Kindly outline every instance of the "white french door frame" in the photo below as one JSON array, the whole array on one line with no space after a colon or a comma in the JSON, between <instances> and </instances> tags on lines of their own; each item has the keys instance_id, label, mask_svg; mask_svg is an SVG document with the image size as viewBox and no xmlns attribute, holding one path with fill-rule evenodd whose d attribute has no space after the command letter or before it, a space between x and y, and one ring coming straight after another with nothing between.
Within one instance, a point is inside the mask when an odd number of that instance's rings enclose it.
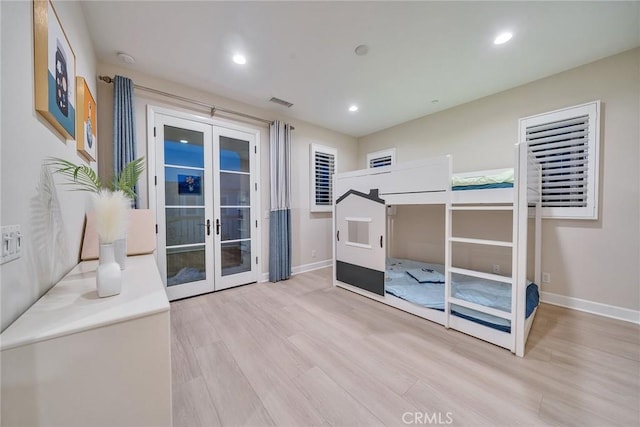
<instances>
[{"instance_id":1,"label":"white french door frame","mask_svg":"<svg viewBox=\"0 0 640 427\"><path fill-rule=\"evenodd\" d=\"M215 264L220 267L215 267L215 290L220 290L246 283L258 281L258 277L261 272L257 270L261 249L259 241L254 241L255 236L259 233L258 218L261 212L257 202L258 188L257 179L250 183L250 195L249 208L256 206L255 217L249 219L250 236L248 240L252 246L250 262L254 268L247 272L243 272L222 276L222 243L239 243L239 241L222 241L223 233L218 232L218 228L224 228L224 222L222 218L222 210L226 208L236 209L242 206L224 206L221 200L221 191L216 191L213 198L214 204L214 222L215 254ZM216 126L213 130L214 147L219 146L221 137L243 140L247 140L247 134L245 130L240 131L226 127ZM243 173L223 170L220 160L220 156L214 153L213 164L214 181L222 184L222 174L241 174ZM254 156L258 152L255 135L251 135L249 139L249 155Z\"/></svg>"},{"instance_id":2,"label":"white french door frame","mask_svg":"<svg viewBox=\"0 0 640 427\"><path fill-rule=\"evenodd\" d=\"M251 234L252 252L252 264L255 268L251 270L251 275L242 273L245 283L256 282L260 281L263 260L262 251L262 207L260 179L261 175L260 148L260 130L243 124L236 124L195 114L147 104L147 188L149 209L153 210L156 221L157 242L160 243L158 237L160 233L158 222L158 203L163 201L158 198L156 186L161 184L157 178L157 162L158 158L155 127L157 114L211 126L212 141L221 133L225 136L234 134L238 132L251 135L253 142L250 148L254 157L252 174L254 178L252 183L253 189L251 193L251 205L255 214L255 218L251 218L251 223L257 225ZM233 286L229 281L221 280L220 273L220 236L216 235L215 224L216 215L219 219L220 210L219 202L214 204L214 211L211 217L212 232L210 236L215 260L207 260L207 269L210 262L215 264L210 271L215 276L211 277L216 285L214 290L218 290ZM167 291L170 300L188 297L178 292L170 291L167 286ZM163 267L165 260L160 260L160 249L158 245L155 255L159 268ZM207 187L211 187L211 178L219 179L213 175L220 173L214 168L208 172L209 182ZM218 153L214 153L210 150L205 150L214 161L209 163L219 162ZM216 130L222 129L222 133Z\"/></svg>"},{"instance_id":3,"label":"white french door frame","mask_svg":"<svg viewBox=\"0 0 640 427\"><path fill-rule=\"evenodd\" d=\"M156 198L157 205L155 205L156 230L157 254L167 247L167 211L175 209L204 209L202 228L197 228L202 234L203 243L176 246L177 251L193 249L193 245L199 247L204 245L205 279L191 281L173 286L167 286L167 254L165 249L164 256L157 256L157 262L169 299L173 300L214 291L214 282L213 277L215 269L214 261L215 245L211 233L207 233L204 222L213 217L213 191L211 183L213 178L212 151L212 145L205 142L212 140L212 128L207 124L163 114L158 114L153 117L156 130L155 145L160 140L164 141L164 127L169 126L194 131L202 134L203 142L203 165L201 169L188 166L182 166L178 169L186 170L195 169L202 173L203 187L203 206L167 206L165 191L158 191L158 185L163 186L165 182L166 164L163 150L154 153L154 164L149 163L149 170L153 170L155 174L151 182L154 188L148 192L153 193Z\"/></svg>"}]
</instances>

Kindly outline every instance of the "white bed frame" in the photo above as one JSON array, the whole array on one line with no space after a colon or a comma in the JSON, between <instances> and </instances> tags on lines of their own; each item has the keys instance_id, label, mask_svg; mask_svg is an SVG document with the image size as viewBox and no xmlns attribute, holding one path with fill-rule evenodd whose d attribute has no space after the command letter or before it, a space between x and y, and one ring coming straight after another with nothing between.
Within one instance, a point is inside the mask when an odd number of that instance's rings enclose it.
<instances>
[{"instance_id":1,"label":"white bed frame","mask_svg":"<svg viewBox=\"0 0 640 427\"><path fill-rule=\"evenodd\" d=\"M337 280L337 272L339 238L334 246L334 285L349 290L443 325L508 349L520 357L524 356L525 345L536 311L526 319L527 255L528 220L535 217L535 272L534 281L540 286L541 232L540 197L541 179L539 164L527 153L526 146L517 144L515 148L515 180L513 188L451 191L452 163L450 155L379 168L361 170L339 174L334 177L334 201L351 190L366 193L375 188L386 205L425 204L444 204L446 209L445 222L445 310L441 311L426 308L387 294L383 296ZM472 211L513 211L513 228L512 241L508 242L466 238L452 235L452 213L459 210ZM510 314L504 312L451 297L451 273L458 273L512 284L512 305ZM478 245L512 247L512 276L504 276L452 267L452 246L454 242ZM511 332L507 333L461 318L451 314L451 303L510 320ZM455 174L459 176L479 176L497 172L497 170ZM337 233L338 209L334 204L334 237Z\"/></svg>"}]
</instances>

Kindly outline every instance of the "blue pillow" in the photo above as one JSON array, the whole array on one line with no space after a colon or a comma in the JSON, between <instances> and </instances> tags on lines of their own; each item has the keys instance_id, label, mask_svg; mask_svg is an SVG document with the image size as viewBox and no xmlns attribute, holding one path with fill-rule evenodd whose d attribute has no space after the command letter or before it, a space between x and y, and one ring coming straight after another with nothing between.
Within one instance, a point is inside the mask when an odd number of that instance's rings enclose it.
<instances>
[{"instance_id":1,"label":"blue pillow","mask_svg":"<svg viewBox=\"0 0 640 427\"><path fill-rule=\"evenodd\" d=\"M408 269L406 272L420 283L444 283L445 278L443 274L437 271L432 269L425 268L417 269Z\"/></svg>"}]
</instances>

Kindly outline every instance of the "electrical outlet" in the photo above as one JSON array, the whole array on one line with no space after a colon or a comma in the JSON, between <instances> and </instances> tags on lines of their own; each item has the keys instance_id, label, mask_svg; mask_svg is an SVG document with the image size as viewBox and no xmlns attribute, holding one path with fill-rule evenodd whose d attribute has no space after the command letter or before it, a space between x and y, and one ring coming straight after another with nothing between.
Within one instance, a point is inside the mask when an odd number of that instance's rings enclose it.
<instances>
[{"instance_id":1,"label":"electrical outlet","mask_svg":"<svg viewBox=\"0 0 640 427\"><path fill-rule=\"evenodd\" d=\"M1 259L0 265L20 257L22 252L23 238L20 225L12 225L10 226L2 226L0 230L0 235L2 240Z\"/></svg>"},{"instance_id":2,"label":"electrical outlet","mask_svg":"<svg viewBox=\"0 0 640 427\"><path fill-rule=\"evenodd\" d=\"M316 250L312 250L311 252L311 256L312 258L316 258Z\"/></svg>"},{"instance_id":3,"label":"electrical outlet","mask_svg":"<svg viewBox=\"0 0 640 427\"><path fill-rule=\"evenodd\" d=\"M542 274L542 282L545 283L551 283L551 277L550 273L544 272Z\"/></svg>"},{"instance_id":4,"label":"electrical outlet","mask_svg":"<svg viewBox=\"0 0 640 427\"><path fill-rule=\"evenodd\" d=\"M2 233L2 260L4 261L5 258L9 257L11 248L11 237L10 233L3 230Z\"/></svg>"},{"instance_id":5,"label":"electrical outlet","mask_svg":"<svg viewBox=\"0 0 640 427\"><path fill-rule=\"evenodd\" d=\"M494 264L492 268L493 273L495 274L499 274L501 272L501 268L500 265L496 264Z\"/></svg>"}]
</instances>

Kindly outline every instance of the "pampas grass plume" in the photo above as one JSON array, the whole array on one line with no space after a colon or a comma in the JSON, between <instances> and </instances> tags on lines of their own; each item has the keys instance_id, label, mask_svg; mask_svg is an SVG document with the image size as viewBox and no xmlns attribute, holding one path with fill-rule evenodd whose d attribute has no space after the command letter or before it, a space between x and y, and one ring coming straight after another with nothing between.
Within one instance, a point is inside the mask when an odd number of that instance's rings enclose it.
<instances>
[{"instance_id":1,"label":"pampas grass plume","mask_svg":"<svg viewBox=\"0 0 640 427\"><path fill-rule=\"evenodd\" d=\"M101 243L110 243L124 237L127 229L128 211L131 205L131 200L121 191L114 191L102 190L94 195L94 203L96 214L96 224L97 230Z\"/></svg>"}]
</instances>

